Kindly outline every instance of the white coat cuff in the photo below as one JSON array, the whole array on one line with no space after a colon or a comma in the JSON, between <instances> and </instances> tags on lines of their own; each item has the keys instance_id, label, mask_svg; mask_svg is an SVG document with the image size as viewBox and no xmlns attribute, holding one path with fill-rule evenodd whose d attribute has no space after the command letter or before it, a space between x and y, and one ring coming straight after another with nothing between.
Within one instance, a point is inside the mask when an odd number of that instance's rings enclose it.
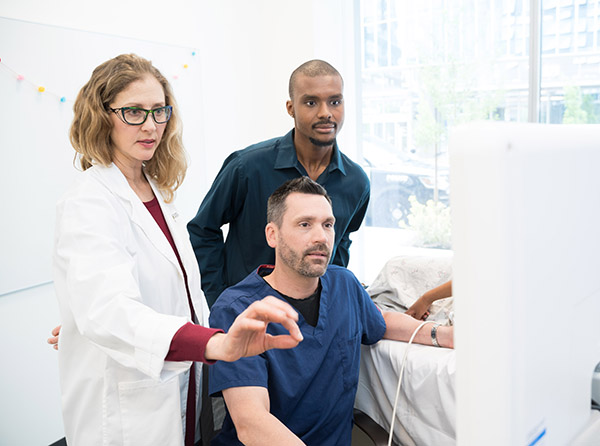
<instances>
[{"instance_id":1,"label":"white coat cuff","mask_svg":"<svg viewBox=\"0 0 600 446\"><path fill-rule=\"evenodd\" d=\"M185 324L191 320L184 317L170 316L157 313L144 318L140 322L136 330L135 337L135 361L138 368L152 378L159 380L164 366L165 358L169 350L171 342L176 332ZM181 362L182 371L186 369L190 366L191 362Z\"/></svg>"}]
</instances>

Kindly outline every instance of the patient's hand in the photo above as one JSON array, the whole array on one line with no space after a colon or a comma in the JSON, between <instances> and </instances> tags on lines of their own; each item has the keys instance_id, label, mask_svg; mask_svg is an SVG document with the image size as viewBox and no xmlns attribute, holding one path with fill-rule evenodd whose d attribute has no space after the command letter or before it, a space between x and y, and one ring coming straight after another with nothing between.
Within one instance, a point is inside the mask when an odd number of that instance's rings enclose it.
<instances>
[{"instance_id":1,"label":"patient's hand","mask_svg":"<svg viewBox=\"0 0 600 446\"><path fill-rule=\"evenodd\" d=\"M405 313L417 319L424 320L429 316L429 309L433 302L437 301L439 299L446 298L452 296L452 279L424 293Z\"/></svg>"},{"instance_id":2,"label":"patient's hand","mask_svg":"<svg viewBox=\"0 0 600 446\"><path fill-rule=\"evenodd\" d=\"M58 342L61 325L60 325L56 327L51 331L52 337L48 338L47 340L48 344L52 345L52 347L56 350L58 350Z\"/></svg>"},{"instance_id":3,"label":"patient's hand","mask_svg":"<svg viewBox=\"0 0 600 446\"><path fill-rule=\"evenodd\" d=\"M430 302L423 295L404 313L416 319L421 320L426 320L430 313L429 312Z\"/></svg>"}]
</instances>

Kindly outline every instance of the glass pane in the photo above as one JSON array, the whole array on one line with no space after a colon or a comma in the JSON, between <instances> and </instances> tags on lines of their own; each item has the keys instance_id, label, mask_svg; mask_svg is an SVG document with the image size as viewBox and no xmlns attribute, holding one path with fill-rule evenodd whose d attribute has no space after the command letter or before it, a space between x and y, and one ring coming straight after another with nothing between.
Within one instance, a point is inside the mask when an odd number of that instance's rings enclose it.
<instances>
[{"instance_id":1,"label":"glass pane","mask_svg":"<svg viewBox=\"0 0 600 446\"><path fill-rule=\"evenodd\" d=\"M399 253L402 247L450 248L448 141L449 131L456 125L475 120L527 121L527 107L529 24L529 2L522 0L472 0L411 2L395 0L379 2L379 6L386 5L386 9L376 12L369 10L368 15L379 17L376 25L362 17L363 55L362 85L363 163L370 176L372 192L365 230L366 246L373 250L369 257L386 259ZM373 1L361 0L361 8L371 8ZM386 257L385 249L390 249L390 255Z\"/></svg>"},{"instance_id":2,"label":"glass pane","mask_svg":"<svg viewBox=\"0 0 600 446\"><path fill-rule=\"evenodd\" d=\"M600 38L600 5L598 0L542 0L542 30L541 89L540 120L546 123L600 123L600 49L598 45Z\"/></svg>"},{"instance_id":3,"label":"glass pane","mask_svg":"<svg viewBox=\"0 0 600 446\"><path fill-rule=\"evenodd\" d=\"M401 63L402 48L402 44L399 39L398 22L392 22L390 30L390 44L391 58L390 65L397 65Z\"/></svg>"},{"instance_id":4,"label":"glass pane","mask_svg":"<svg viewBox=\"0 0 600 446\"><path fill-rule=\"evenodd\" d=\"M387 0L379 0L378 5L378 19L381 20L385 20L387 17Z\"/></svg>"},{"instance_id":5,"label":"glass pane","mask_svg":"<svg viewBox=\"0 0 600 446\"><path fill-rule=\"evenodd\" d=\"M363 29L363 46L364 50L363 61L363 67L368 68L375 66L375 34L373 26L365 26Z\"/></svg>"},{"instance_id":6,"label":"glass pane","mask_svg":"<svg viewBox=\"0 0 600 446\"><path fill-rule=\"evenodd\" d=\"M372 23L377 20L378 0L362 0L361 5L361 9L362 15L361 13L363 24L366 25Z\"/></svg>"},{"instance_id":7,"label":"glass pane","mask_svg":"<svg viewBox=\"0 0 600 446\"><path fill-rule=\"evenodd\" d=\"M389 64L388 59L388 47L390 43L388 33L388 23L383 23L378 26L378 36L377 40L378 52L378 66L386 66Z\"/></svg>"}]
</instances>

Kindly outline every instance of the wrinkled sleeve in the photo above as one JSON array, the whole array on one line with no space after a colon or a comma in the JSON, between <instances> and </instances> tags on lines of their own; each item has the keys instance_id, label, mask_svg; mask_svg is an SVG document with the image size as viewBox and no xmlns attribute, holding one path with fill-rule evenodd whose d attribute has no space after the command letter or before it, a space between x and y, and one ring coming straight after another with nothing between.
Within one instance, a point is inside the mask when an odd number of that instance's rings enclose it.
<instances>
[{"instance_id":1,"label":"wrinkled sleeve","mask_svg":"<svg viewBox=\"0 0 600 446\"><path fill-rule=\"evenodd\" d=\"M267 361L264 354L255 356L242 358L234 362L216 361L218 362L209 368L209 393L213 395L217 394L223 390L235 387L255 386L268 388ZM220 328L227 331L234 321L236 317L244 311L247 307L243 300L235 300L232 304L223 305L218 301L211 311L210 318L210 326L213 328Z\"/></svg>"},{"instance_id":2,"label":"wrinkled sleeve","mask_svg":"<svg viewBox=\"0 0 600 446\"><path fill-rule=\"evenodd\" d=\"M206 359L205 354L207 345L209 340L214 334L223 332L223 330L209 328L191 323L187 323L176 332L171 342L170 347L165 359L168 361L197 361L212 365L217 361Z\"/></svg>"},{"instance_id":3,"label":"wrinkled sleeve","mask_svg":"<svg viewBox=\"0 0 600 446\"><path fill-rule=\"evenodd\" d=\"M332 263L340 266L347 267L349 262L350 250L351 243L350 234L356 231L360 228L366 214L370 196L370 184L365 175L365 183L363 189L363 193L354 213L351 218L346 230L342 236L336 250Z\"/></svg>"},{"instance_id":4,"label":"wrinkled sleeve","mask_svg":"<svg viewBox=\"0 0 600 446\"><path fill-rule=\"evenodd\" d=\"M202 202L196 215L188 224L187 228L201 274L201 285L209 307L210 308L228 285L226 279L227 275L225 253L225 247L222 226L234 220L242 205L245 194L242 189L244 183L241 179L243 175L241 163L238 155L234 153L227 158L207 194Z\"/></svg>"},{"instance_id":5,"label":"wrinkled sleeve","mask_svg":"<svg viewBox=\"0 0 600 446\"><path fill-rule=\"evenodd\" d=\"M59 300L72 314L77 330L110 357L125 367L135 368L155 379L159 379L165 365L165 358L174 334L190 319L182 317L159 313L145 304L137 282L136 259L127 249L129 218L125 210L120 210L110 198L80 194L66 199L59 203L57 210L57 228L55 236L54 278ZM168 363L170 368L187 368L189 364Z\"/></svg>"},{"instance_id":6,"label":"wrinkled sleeve","mask_svg":"<svg viewBox=\"0 0 600 446\"><path fill-rule=\"evenodd\" d=\"M356 278L354 278L358 295L359 293L358 302L362 319L362 323L363 331L361 343L366 345L370 345L375 343L382 339L386 330L386 324L381 311L377 307L372 300L364 288Z\"/></svg>"}]
</instances>

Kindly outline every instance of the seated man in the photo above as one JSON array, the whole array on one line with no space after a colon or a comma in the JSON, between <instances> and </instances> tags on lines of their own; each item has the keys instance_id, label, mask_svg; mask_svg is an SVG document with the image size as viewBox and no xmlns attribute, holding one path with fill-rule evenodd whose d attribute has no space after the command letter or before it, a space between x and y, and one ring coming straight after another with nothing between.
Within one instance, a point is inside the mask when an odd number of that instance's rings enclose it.
<instances>
[{"instance_id":1,"label":"seated man","mask_svg":"<svg viewBox=\"0 0 600 446\"><path fill-rule=\"evenodd\" d=\"M286 182L274 192L268 200L266 238L269 245L275 249L275 266L261 266L240 283L224 291L213 307L210 318L211 326L227 328L239 314L253 302L267 295L273 295L291 303L300 313L298 324L305 339L296 348L289 350L272 350L254 358L244 358L232 364L218 363L210 368L210 393L223 393L228 410L222 431L213 441L213 445L253 444L300 445L350 445L353 409L359 374L360 344L373 344L382 338L408 340L420 322L409 316L394 312L380 313L360 283L349 270L335 265L328 266L334 238L334 218L330 200L324 188L307 177L301 177ZM435 327L431 330L424 328L414 337L416 342L453 348L453 327ZM267 331L274 336L285 330L280 325L270 324Z\"/></svg>"}]
</instances>

